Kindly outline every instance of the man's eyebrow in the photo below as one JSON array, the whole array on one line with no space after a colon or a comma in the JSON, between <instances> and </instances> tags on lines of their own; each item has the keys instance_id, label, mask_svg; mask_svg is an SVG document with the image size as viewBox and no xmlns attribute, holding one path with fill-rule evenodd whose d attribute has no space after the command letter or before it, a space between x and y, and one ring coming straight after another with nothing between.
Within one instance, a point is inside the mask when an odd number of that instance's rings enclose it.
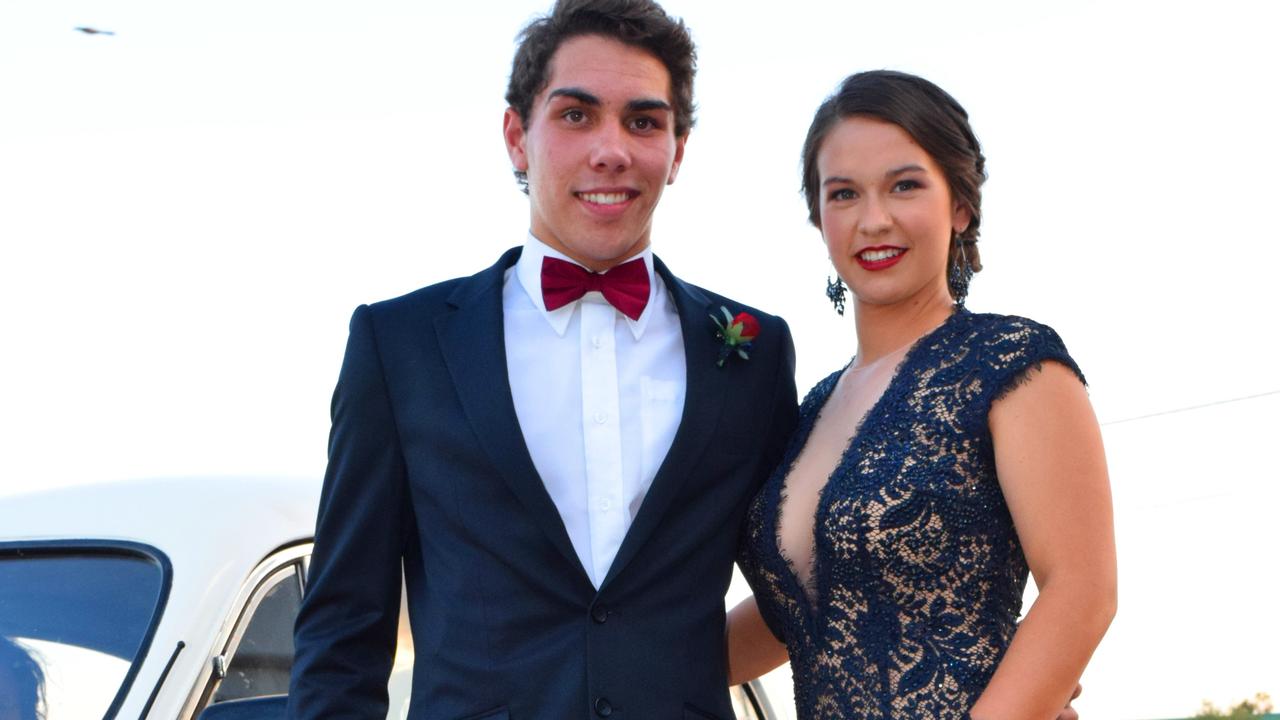
<instances>
[{"instance_id":1,"label":"man's eyebrow","mask_svg":"<svg viewBox=\"0 0 1280 720\"><path fill-rule=\"evenodd\" d=\"M583 104L593 106L600 106L601 102L599 98L580 88L572 87L566 88L558 88L549 92L547 98L548 103L555 98L560 97L566 97L574 99Z\"/></svg>"},{"instance_id":2,"label":"man's eyebrow","mask_svg":"<svg viewBox=\"0 0 1280 720\"><path fill-rule=\"evenodd\" d=\"M582 104L595 107L603 105L598 97L581 88L575 87L553 89L548 94L547 99L548 103L556 97L566 97L577 101ZM671 105L664 100L655 98L642 98L629 101L625 107L627 112L641 112L657 110L666 111L672 111Z\"/></svg>"},{"instance_id":3,"label":"man's eyebrow","mask_svg":"<svg viewBox=\"0 0 1280 720\"><path fill-rule=\"evenodd\" d=\"M667 102L660 99L636 99L627 103L626 108L629 112L641 112L657 110L666 111L671 111L673 107Z\"/></svg>"}]
</instances>

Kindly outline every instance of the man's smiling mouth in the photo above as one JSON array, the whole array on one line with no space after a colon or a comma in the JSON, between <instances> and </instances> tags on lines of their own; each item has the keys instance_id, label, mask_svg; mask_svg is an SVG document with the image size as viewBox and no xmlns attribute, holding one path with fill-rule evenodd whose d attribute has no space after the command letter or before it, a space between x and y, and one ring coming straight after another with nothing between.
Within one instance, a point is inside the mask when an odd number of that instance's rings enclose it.
<instances>
[{"instance_id":1,"label":"man's smiling mouth","mask_svg":"<svg viewBox=\"0 0 1280 720\"><path fill-rule=\"evenodd\" d=\"M577 197L587 202L600 205L616 205L626 202L634 197L638 193L626 192L581 192L576 194Z\"/></svg>"}]
</instances>

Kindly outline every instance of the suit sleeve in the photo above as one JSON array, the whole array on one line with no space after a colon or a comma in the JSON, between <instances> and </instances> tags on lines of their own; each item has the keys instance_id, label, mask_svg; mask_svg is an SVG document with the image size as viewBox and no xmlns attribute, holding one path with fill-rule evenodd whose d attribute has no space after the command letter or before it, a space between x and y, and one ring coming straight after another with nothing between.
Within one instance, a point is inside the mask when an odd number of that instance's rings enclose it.
<instances>
[{"instance_id":1,"label":"suit sleeve","mask_svg":"<svg viewBox=\"0 0 1280 720\"><path fill-rule=\"evenodd\" d=\"M792 433L798 420L797 392L795 382L795 366L796 362L794 344L787 323L779 317L781 340L778 367L775 374L774 396L771 407L772 415L765 439L766 443L762 473L766 479L782 460Z\"/></svg>"},{"instance_id":2,"label":"suit sleeve","mask_svg":"<svg viewBox=\"0 0 1280 720\"><path fill-rule=\"evenodd\" d=\"M799 412L795 379L795 356L794 345L786 322L779 318L780 343L777 366L774 371L772 402L769 407L771 415L763 440L761 458L756 480L756 487L761 489L783 459L798 421ZM737 563L755 592L756 586L754 579L758 574L752 569L752 558L748 550L748 524L759 520L747 511L739 537ZM771 611L768 603L760 603L758 607L771 633L780 641L785 642L784 625Z\"/></svg>"},{"instance_id":3,"label":"suit sleeve","mask_svg":"<svg viewBox=\"0 0 1280 720\"><path fill-rule=\"evenodd\" d=\"M385 718L388 701L386 687L394 653L399 611L407 504L405 496L406 472L370 308L361 305L352 316L346 352L331 406L332 426L329 441L329 457L319 509L314 552L302 605L295 627L295 659L292 672L288 717L294 720L321 718Z\"/></svg>"}]
</instances>

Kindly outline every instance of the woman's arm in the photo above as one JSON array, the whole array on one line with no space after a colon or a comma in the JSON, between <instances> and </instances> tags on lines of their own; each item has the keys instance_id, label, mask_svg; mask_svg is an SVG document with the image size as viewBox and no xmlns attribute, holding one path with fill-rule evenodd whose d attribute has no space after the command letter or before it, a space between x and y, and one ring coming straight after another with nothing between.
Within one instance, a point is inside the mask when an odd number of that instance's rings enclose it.
<instances>
[{"instance_id":1,"label":"woman's arm","mask_svg":"<svg viewBox=\"0 0 1280 720\"><path fill-rule=\"evenodd\" d=\"M1052 718L1062 709L1114 615L1117 595L1115 548L1109 483L1099 427L1083 386L1066 366L1048 361L1025 382L994 403L989 415L999 480L1039 593L985 691L970 712L976 720Z\"/></svg>"},{"instance_id":2,"label":"woman's arm","mask_svg":"<svg viewBox=\"0 0 1280 720\"><path fill-rule=\"evenodd\" d=\"M776 639L766 625L757 606L754 596L750 596L741 602L728 613L726 625L729 687L739 685L761 676L786 662L788 658L785 645Z\"/></svg>"}]
</instances>

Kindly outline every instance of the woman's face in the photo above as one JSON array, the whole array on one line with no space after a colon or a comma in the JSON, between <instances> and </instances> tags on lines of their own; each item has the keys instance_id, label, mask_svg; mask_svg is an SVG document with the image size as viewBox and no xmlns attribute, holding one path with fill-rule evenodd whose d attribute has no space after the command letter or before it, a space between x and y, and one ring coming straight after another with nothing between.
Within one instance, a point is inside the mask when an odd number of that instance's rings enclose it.
<instances>
[{"instance_id":1,"label":"woman's face","mask_svg":"<svg viewBox=\"0 0 1280 720\"><path fill-rule=\"evenodd\" d=\"M817 153L820 227L835 269L850 287L857 303L876 305L907 303L951 302L946 277L951 235L968 227L970 212L953 200L943 170L900 126L869 117L856 116L844 119L830 131Z\"/></svg>"}]
</instances>

